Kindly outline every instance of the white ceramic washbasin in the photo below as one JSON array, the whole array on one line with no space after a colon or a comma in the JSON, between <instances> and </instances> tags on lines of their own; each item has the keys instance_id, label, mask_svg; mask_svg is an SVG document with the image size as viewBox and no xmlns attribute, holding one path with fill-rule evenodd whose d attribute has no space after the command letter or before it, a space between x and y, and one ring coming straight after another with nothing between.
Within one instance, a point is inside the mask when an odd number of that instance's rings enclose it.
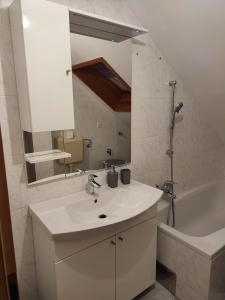
<instances>
[{"instance_id":1,"label":"white ceramic washbasin","mask_svg":"<svg viewBox=\"0 0 225 300\"><path fill-rule=\"evenodd\" d=\"M100 189L97 196L89 195L84 191L77 193L68 196L47 201L36 204L30 205L30 212L32 217L35 218L44 225L51 235L59 235L88 230L110 225L130 219L142 213L157 203L163 193L159 190L135 181L132 181L130 185L120 185L118 188L114 189L104 186Z\"/></svg>"}]
</instances>

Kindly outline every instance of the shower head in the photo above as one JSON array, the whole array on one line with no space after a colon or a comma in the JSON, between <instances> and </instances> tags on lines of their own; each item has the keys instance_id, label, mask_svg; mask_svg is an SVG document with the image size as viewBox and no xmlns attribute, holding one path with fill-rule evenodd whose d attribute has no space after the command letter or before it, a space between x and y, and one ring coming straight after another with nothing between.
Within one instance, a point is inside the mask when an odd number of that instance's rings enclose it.
<instances>
[{"instance_id":1,"label":"shower head","mask_svg":"<svg viewBox=\"0 0 225 300\"><path fill-rule=\"evenodd\" d=\"M179 113L183 106L183 102L179 102L176 106L174 110L174 113Z\"/></svg>"},{"instance_id":2,"label":"shower head","mask_svg":"<svg viewBox=\"0 0 225 300\"><path fill-rule=\"evenodd\" d=\"M172 117L171 125L171 129L173 130L175 125L175 117L176 113L179 113L183 106L183 102L179 102L175 107Z\"/></svg>"}]
</instances>

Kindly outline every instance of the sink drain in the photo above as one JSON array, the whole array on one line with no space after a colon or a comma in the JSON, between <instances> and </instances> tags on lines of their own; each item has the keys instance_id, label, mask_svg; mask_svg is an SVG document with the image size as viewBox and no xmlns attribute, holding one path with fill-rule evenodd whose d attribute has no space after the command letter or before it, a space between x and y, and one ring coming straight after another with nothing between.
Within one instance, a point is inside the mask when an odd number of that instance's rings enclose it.
<instances>
[{"instance_id":1,"label":"sink drain","mask_svg":"<svg viewBox=\"0 0 225 300\"><path fill-rule=\"evenodd\" d=\"M107 215L103 214L102 214L98 216L101 220L102 219L107 218Z\"/></svg>"}]
</instances>

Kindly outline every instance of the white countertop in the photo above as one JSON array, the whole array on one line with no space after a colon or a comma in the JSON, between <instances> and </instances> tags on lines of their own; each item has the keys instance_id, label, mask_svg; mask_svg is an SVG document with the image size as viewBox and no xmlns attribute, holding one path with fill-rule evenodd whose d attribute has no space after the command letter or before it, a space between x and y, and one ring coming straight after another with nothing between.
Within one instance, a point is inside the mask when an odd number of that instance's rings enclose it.
<instances>
[{"instance_id":1,"label":"white countertop","mask_svg":"<svg viewBox=\"0 0 225 300\"><path fill-rule=\"evenodd\" d=\"M89 230L111 225L130 219L144 212L156 204L162 196L162 191L147 185L132 180L130 185L124 185L120 184L117 188L113 189L103 185L96 195L89 195L84 191L83 191L66 196L35 204L29 205L31 216L43 224L44 226L52 236L78 232L85 230ZM103 218L99 217L103 214Z\"/></svg>"}]
</instances>

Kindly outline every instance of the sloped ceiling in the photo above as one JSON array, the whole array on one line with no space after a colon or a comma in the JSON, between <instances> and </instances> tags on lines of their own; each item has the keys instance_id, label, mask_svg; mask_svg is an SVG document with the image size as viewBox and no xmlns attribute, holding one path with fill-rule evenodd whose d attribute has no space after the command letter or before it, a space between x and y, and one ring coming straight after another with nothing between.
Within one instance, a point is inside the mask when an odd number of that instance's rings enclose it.
<instances>
[{"instance_id":1,"label":"sloped ceiling","mask_svg":"<svg viewBox=\"0 0 225 300\"><path fill-rule=\"evenodd\" d=\"M178 73L189 90L196 98L200 104L212 126L225 142L225 0L128 0L129 4L144 26L148 28L152 38L164 56L174 69Z\"/></svg>"},{"instance_id":2,"label":"sloped ceiling","mask_svg":"<svg viewBox=\"0 0 225 300\"><path fill-rule=\"evenodd\" d=\"M81 80L112 109L117 112L131 112L131 88L108 62L102 57L98 57L98 58L91 60L78 64L72 66L73 73Z\"/></svg>"}]
</instances>

